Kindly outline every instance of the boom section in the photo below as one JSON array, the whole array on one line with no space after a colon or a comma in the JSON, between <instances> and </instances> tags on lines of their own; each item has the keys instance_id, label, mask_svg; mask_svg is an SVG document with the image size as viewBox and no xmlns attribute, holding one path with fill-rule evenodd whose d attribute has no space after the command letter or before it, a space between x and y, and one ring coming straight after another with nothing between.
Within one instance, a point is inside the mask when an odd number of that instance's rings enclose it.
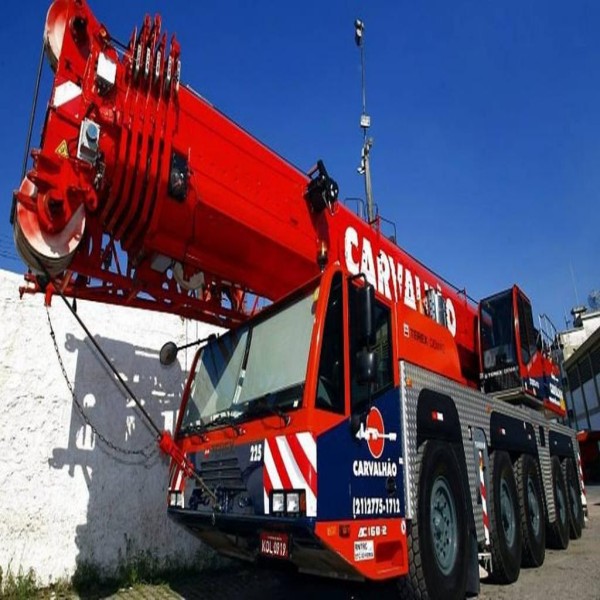
<instances>
[{"instance_id":1,"label":"boom section","mask_svg":"<svg viewBox=\"0 0 600 600\"><path fill-rule=\"evenodd\" d=\"M122 50L82 0L56 0L48 10L44 42L54 76L39 149L32 151L33 165L16 193L12 216L16 243L21 256L34 272L50 275L66 293L83 298L164 310L228 326L245 319L250 311L248 296L278 299L318 273L316 258L324 205L312 211L305 198L312 178L295 168L230 120L180 81L181 61L178 39L161 30L161 17L146 17L140 29L134 30L126 47Z\"/></svg>"}]
</instances>

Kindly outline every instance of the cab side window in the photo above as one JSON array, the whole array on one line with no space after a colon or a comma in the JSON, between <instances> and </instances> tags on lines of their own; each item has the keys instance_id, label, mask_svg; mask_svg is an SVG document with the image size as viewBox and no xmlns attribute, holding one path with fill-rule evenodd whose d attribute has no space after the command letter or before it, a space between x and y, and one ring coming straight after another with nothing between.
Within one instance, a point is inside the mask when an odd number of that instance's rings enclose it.
<instances>
[{"instance_id":1,"label":"cab side window","mask_svg":"<svg viewBox=\"0 0 600 600\"><path fill-rule=\"evenodd\" d=\"M343 282L341 273L336 273L333 278L325 321L316 391L316 407L343 415L345 408L344 361L343 292Z\"/></svg>"},{"instance_id":2,"label":"cab side window","mask_svg":"<svg viewBox=\"0 0 600 600\"><path fill-rule=\"evenodd\" d=\"M357 287L349 281L350 331L350 365L351 399L352 410L354 411L366 405L369 399L369 390L373 399L393 384L392 363L391 328L391 321L390 308L379 301L375 301L374 319L375 339L370 349L374 351L377 359L376 381L371 385L358 383L355 367L356 355L363 347L364 340L360 340L357 324Z\"/></svg>"}]
</instances>

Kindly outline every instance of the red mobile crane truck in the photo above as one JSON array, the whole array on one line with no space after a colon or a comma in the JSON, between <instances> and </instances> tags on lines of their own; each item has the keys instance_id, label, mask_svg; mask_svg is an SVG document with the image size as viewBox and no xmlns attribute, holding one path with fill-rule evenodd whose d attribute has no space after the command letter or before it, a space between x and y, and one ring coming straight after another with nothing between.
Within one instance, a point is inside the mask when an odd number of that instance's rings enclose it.
<instances>
[{"instance_id":1,"label":"red mobile crane truck","mask_svg":"<svg viewBox=\"0 0 600 600\"><path fill-rule=\"evenodd\" d=\"M338 188L321 161L307 174L299 171L231 121L181 81L180 48L174 35L168 43L159 17L147 18L125 46L113 39L83 0L55 0L48 12L43 43L55 74L39 150L32 151L33 165L14 195L11 215L17 248L30 267L26 289L170 312L229 328L227 334L212 338L196 353L173 437L163 432L158 443L171 459L167 514L221 553L241 558L291 562L301 571L336 577L374 580L397 579L401 597L458 598L479 591L479 563L484 564L496 581L516 581L521 565L541 566L547 544L564 549L584 524L578 449L573 431L547 418L565 415L556 366L534 326L530 302L517 286L476 304L381 234L378 219L367 223L338 202ZM258 311L259 299L269 299L270 305Z\"/></svg>"}]
</instances>

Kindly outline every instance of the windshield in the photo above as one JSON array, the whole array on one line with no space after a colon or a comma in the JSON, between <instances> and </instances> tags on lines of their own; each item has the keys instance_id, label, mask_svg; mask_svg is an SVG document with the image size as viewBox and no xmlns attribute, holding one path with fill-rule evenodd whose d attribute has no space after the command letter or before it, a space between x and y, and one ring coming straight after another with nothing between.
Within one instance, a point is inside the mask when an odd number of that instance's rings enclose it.
<instances>
[{"instance_id":1,"label":"windshield","mask_svg":"<svg viewBox=\"0 0 600 600\"><path fill-rule=\"evenodd\" d=\"M182 429L210 424L221 416L227 419L238 417L260 403L273 412L300 407L303 391L314 319L314 306L317 296L318 287L282 309L255 323L243 326L209 342L202 352L182 422Z\"/></svg>"}]
</instances>

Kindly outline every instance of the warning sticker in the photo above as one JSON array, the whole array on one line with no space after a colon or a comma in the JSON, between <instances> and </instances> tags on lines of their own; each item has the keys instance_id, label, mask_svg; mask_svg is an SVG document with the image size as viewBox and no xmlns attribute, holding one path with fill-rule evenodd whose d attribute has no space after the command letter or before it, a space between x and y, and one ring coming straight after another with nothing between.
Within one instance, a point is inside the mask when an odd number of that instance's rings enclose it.
<instances>
[{"instance_id":1,"label":"warning sticker","mask_svg":"<svg viewBox=\"0 0 600 600\"><path fill-rule=\"evenodd\" d=\"M374 540L367 540L363 541L354 541L354 561L361 561L370 560L374 559Z\"/></svg>"},{"instance_id":2,"label":"warning sticker","mask_svg":"<svg viewBox=\"0 0 600 600\"><path fill-rule=\"evenodd\" d=\"M69 156L68 148L66 140L63 139L63 140L58 146L55 151L58 155L64 158L68 158Z\"/></svg>"}]
</instances>

